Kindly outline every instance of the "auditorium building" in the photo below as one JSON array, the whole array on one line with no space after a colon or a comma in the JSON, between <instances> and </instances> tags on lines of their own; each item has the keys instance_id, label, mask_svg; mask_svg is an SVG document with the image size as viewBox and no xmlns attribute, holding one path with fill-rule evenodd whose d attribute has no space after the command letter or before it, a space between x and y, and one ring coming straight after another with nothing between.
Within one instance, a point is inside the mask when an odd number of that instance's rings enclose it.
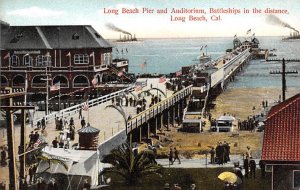
<instances>
[{"instance_id":1,"label":"auditorium building","mask_svg":"<svg viewBox=\"0 0 300 190\"><path fill-rule=\"evenodd\" d=\"M128 72L128 59L112 59L112 47L92 26L88 25L36 26L11 26L7 23L1 21L1 69L1 89L12 86L13 92L21 91L26 88L29 95L36 95L45 94L47 90L51 93L56 93L49 90L52 85L59 84L61 94L66 94L78 91L84 91L88 89L117 81L118 76L118 72ZM122 82L126 81L126 77Z\"/></svg>"}]
</instances>

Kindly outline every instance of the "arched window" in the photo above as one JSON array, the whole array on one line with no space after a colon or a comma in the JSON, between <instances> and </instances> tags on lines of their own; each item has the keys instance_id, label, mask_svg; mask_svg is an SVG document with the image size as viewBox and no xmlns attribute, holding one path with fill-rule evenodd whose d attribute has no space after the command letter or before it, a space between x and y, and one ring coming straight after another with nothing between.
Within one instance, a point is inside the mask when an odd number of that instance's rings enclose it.
<instances>
[{"instance_id":1,"label":"arched window","mask_svg":"<svg viewBox=\"0 0 300 190\"><path fill-rule=\"evenodd\" d=\"M111 61L111 53L104 53L104 64L109 65L110 65Z\"/></svg>"},{"instance_id":2,"label":"arched window","mask_svg":"<svg viewBox=\"0 0 300 190\"><path fill-rule=\"evenodd\" d=\"M12 81L13 88L14 87L26 86L25 85L25 77L22 76L22 75L18 75L14 77Z\"/></svg>"},{"instance_id":3,"label":"arched window","mask_svg":"<svg viewBox=\"0 0 300 190\"><path fill-rule=\"evenodd\" d=\"M8 86L8 79L3 75L1 75L1 87L5 87Z\"/></svg>"},{"instance_id":4,"label":"arched window","mask_svg":"<svg viewBox=\"0 0 300 190\"><path fill-rule=\"evenodd\" d=\"M45 76L37 75L38 76L34 76L32 80L32 87L46 87L47 83L46 83L47 81L45 80Z\"/></svg>"},{"instance_id":5,"label":"arched window","mask_svg":"<svg viewBox=\"0 0 300 190\"><path fill-rule=\"evenodd\" d=\"M60 83L60 87L64 88L68 88L69 86L69 82L66 76L62 75L58 75L54 77L52 83L53 85L58 83L59 81Z\"/></svg>"},{"instance_id":6,"label":"arched window","mask_svg":"<svg viewBox=\"0 0 300 190\"><path fill-rule=\"evenodd\" d=\"M36 66L51 66L51 56L49 55L38 55L36 58Z\"/></svg>"},{"instance_id":7,"label":"arched window","mask_svg":"<svg viewBox=\"0 0 300 190\"><path fill-rule=\"evenodd\" d=\"M18 66L19 64L19 57L16 55L12 55L10 58L10 65L13 66Z\"/></svg>"},{"instance_id":8,"label":"arched window","mask_svg":"<svg viewBox=\"0 0 300 190\"><path fill-rule=\"evenodd\" d=\"M33 58L29 55L24 55L23 58L23 65L26 66L32 66L33 60Z\"/></svg>"},{"instance_id":9,"label":"arched window","mask_svg":"<svg viewBox=\"0 0 300 190\"><path fill-rule=\"evenodd\" d=\"M83 75L79 75L75 77L73 81L73 87L88 87L89 85L89 81L87 77Z\"/></svg>"}]
</instances>

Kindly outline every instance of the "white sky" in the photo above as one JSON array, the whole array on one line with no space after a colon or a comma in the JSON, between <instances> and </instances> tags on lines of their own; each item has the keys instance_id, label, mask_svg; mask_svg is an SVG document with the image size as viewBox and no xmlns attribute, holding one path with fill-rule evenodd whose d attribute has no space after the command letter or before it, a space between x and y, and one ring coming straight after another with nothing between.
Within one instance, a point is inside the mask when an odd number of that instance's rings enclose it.
<instances>
[{"instance_id":1,"label":"white sky","mask_svg":"<svg viewBox=\"0 0 300 190\"><path fill-rule=\"evenodd\" d=\"M163 14L120 14L122 8L135 8L142 9L143 7L156 9L189 8L193 8L209 10L209 8L230 8L241 9L246 8L251 10L254 8L262 9L271 8L288 10L289 14L276 14L280 19L300 31L300 0L288 0L284 1L280 0L216 0L212 1L208 0L71 0L0 0L0 19L13 25L63 25L86 24L92 25L104 38L119 38L120 33L109 30L104 24L111 23L124 30L136 35L139 38L189 37L214 37L233 36L236 34L240 37L246 35L246 30L251 29L258 36L279 36L288 35L292 30L275 25L268 24L266 21L266 14L257 14L221 15L222 21L210 21L211 14L207 12L206 16L209 22L193 22L189 21L183 22L175 22L170 20L170 16L184 16L188 17L191 14L184 14L172 15L171 13ZM119 14L104 14L104 8L109 9L119 9Z\"/></svg>"}]
</instances>

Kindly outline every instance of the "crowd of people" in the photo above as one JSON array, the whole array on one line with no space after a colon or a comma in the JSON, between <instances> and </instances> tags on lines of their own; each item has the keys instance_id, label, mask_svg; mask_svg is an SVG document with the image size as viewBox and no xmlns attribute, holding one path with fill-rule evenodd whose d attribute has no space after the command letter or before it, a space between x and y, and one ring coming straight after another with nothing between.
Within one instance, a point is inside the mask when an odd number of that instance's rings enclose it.
<instances>
[{"instance_id":1,"label":"crowd of people","mask_svg":"<svg viewBox=\"0 0 300 190\"><path fill-rule=\"evenodd\" d=\"M36 190L60 190L58 182L53 178L49 179L47 183L46 181L43 177L39 177L34 183L30 184L28 184L26 180L23 178L20 180L19 185L19 190L24 190L33 189L30 187L34 186ZM80 186L82 186L81 189L84 190L89 190L91 189L91 185L87 179L85 179L83 184Z\"/></svg>"},{"instance_id":2,"label":"crowd of people","mask_svg":"<svg viewBox=\"0 0 300 190\"><path fill-rule=\"evenodd\" d=\"M60 118L56 117L55 120L56 131L57 130L61 131L60 132L59 136L55 138L52 142L53 149L54 148L66 148L66 149L70 148L70 141L73 141L75 138L75 126L73 117L72 116L68 122L66 118L66 117L58 119ZM83 123L82 120L84 121L84 126L81 127L85 127L85 122L84 117L82 117L81 124Z\"/></svg>"},{"instance_id":3,"label":"crowd of people","mask_svg":"<svg viewBox=\"0 0 300 190\"><path fill-rule=\"evenodd\" d=\"M222 165L230 161L230 145L225 140L222 144L222 142L218 142L218 143L215 149L213 146L210 151L211 159L211 164L215 164L216 163L220 165Z\"/></svg>"}]
</instances>

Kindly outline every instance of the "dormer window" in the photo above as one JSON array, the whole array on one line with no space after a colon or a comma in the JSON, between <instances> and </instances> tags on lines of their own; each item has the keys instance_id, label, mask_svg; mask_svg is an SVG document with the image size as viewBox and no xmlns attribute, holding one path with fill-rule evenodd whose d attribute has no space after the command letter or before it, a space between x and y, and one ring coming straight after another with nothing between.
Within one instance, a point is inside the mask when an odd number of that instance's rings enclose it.
<instances>
[{"instance_id":1,"label":"dormer window","mask_svg":"<svg viewBox=\"0 0 300 190\"><path fill-rule=\"evenodd\" d=\"M76 33L75 32L72 36L72 39L75 40L79 40L79 35Z\"/></svg>"},{"instance_id":2,"label":"dormer window","mask_svg":"<svg viewBox=\"0 0 300 190\"><path fill-rule=\"evenodd\" d=\"M17 34L16 34L14 38L9 42L11 43L17 43L23 36L22 32L21 32Z\"/></svg>"},{"instance_id":3,"label":"dormer window","mask_svg":"<svg viewBox=\"0 0 300 190\"><path fill-rule=\"evenodd\" d=\"M101 37L98 33L94 33L96 37L97 38L101 38Z\"/></svg>"}]
</instances>

